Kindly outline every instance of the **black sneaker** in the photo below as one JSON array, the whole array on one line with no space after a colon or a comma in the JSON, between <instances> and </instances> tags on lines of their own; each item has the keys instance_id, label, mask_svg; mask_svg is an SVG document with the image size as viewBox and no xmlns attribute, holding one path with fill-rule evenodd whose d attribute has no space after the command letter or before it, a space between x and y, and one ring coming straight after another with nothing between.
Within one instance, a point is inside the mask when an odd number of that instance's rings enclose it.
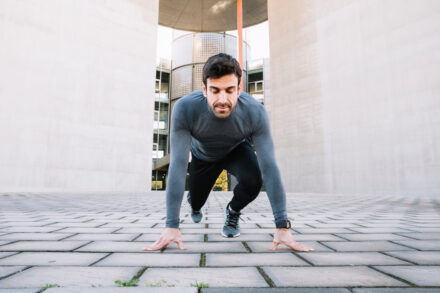
<instances>
[{"instance_id":1,"label":"black sneaker","mask_svg":"<svg viewBox=\"0 0 440 293\"><path fill-rule=\"evenodd\" d=\"M232 210L229 209L229 204L225 212L226 219L225 222L222 232L222 236L228 238L237 237L240 235L239 218L241 214L240 212L236 212Z\"/></svg>"},{"instance_id":2,"label":"black sneaker","mask_svg":"<svg viewBox=\"0 0 440 293\"><path fill-rule=\"evenodd\" d=\"M203 216L203 214L201 210L196 210L192 209L191 204L191 200L190 193L188 193L187 198L187 200L191 208L191 217L194 223L198 223L202 220Z\"/></svg>"}]
</instances>

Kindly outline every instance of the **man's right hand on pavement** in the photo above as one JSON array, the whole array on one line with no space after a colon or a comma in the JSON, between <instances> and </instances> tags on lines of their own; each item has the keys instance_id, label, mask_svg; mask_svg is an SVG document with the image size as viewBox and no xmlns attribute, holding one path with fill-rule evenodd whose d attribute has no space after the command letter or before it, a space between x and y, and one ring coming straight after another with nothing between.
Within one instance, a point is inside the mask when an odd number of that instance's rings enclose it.
<instances>
[{"instance_id":1,"label":"man's right hand on pavement","mask_svg":"<svg viewBox=\"0 0 440 293\"><path fill-rule=\"evenodd\" d=\"M160 237L153 245L143 248L143 251L150 251L159 250L166 247L168 244L173 243L171 242L177 243L179 249L185 250L188 249L184 247L183 244L180 230L177 228L165 228Z\"/></svg>"}]
</instances>

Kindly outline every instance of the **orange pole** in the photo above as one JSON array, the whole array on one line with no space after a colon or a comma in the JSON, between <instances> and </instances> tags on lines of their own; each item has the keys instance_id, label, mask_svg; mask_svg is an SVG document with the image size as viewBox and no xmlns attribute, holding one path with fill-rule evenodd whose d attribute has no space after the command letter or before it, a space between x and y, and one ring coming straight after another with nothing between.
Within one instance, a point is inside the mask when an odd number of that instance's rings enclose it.
<instances>
[{"instance_id":1,"label":"orange pole","mask_svg":"<svg viewBox=\"0 0 440 293\"><path fill-rule=\"evenodd\" d=\"M237 21L238 41L238 54L240 66L243 72L243 53L242 42L243 44L242 37L242 0L237 0ZM244 88L243 85L243 73L240 81L240 91Z\"/></svg>"}]
</instances>

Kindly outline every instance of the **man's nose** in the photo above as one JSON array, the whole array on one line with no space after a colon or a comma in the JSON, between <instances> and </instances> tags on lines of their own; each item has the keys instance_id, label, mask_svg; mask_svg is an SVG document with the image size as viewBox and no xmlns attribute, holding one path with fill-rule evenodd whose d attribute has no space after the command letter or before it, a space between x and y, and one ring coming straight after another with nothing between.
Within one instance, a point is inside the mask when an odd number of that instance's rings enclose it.
<instances>
[{"instance_id":1,"label":"man's nose","mask_svg":"<svg viewBox=\"0 0 440 293\"><path fill-rule=\"evenodd\" d=\"M222 92L220 92L219 98L219 102L224 103L228 102L227 101L227 97L226 93Z\"/></svg>"}]
</instances>

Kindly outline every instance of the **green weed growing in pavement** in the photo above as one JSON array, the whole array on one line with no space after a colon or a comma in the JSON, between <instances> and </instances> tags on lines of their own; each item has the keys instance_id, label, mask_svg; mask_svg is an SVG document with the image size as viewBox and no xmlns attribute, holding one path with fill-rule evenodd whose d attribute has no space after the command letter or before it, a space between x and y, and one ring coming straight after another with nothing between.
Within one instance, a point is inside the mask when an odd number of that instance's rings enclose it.
<instances>
[{"instance_id":1,"label":"green weed growing in pavement","mask_svg":"<svg viewBox=\"0 0 440 293\"><path fill-rule=\"evenodd\" d=\"M158 281L154 283L147 283L147 286L152 287L174 287L176 286L172 284L168 284L167 281L163 280L159 281Z\"/></svg>"},{"instance_id":2,"label":"green weed growing in pavement","mask_svg":"<svg viewBox=\"0 0 440 293\"><path fill-rule=\"evenodd\" d=\"M61 287L57 284L47 284L41 289L47 289L57 287Z\"/></svg>"},{"instance_id":3,"label":"green weed growing in pavement","mask_svg":"<svg viewBox=\"0 0 440 293\"><path fill-rule=\"evenodd\" d=\"M123 287L133 287L138 286L139 279L138 278L134 278L134 279L128 281L124 281L116 280L115 283L120 286Z\"/></svg>"},{"instance_id":4,"label":"green weed growing in pavement","mask_svg":"<svg viewBox=\"0 0 440 293\"><path fill-rule=\"evenodd\" d=\"M210 286L209 284L201 282L202 283L198 283L196 280L195 283L191 283L191 285L190 283L191 287L197 287L199 289L205 288L209 288Z\"/></svg>"}]
</instances>

